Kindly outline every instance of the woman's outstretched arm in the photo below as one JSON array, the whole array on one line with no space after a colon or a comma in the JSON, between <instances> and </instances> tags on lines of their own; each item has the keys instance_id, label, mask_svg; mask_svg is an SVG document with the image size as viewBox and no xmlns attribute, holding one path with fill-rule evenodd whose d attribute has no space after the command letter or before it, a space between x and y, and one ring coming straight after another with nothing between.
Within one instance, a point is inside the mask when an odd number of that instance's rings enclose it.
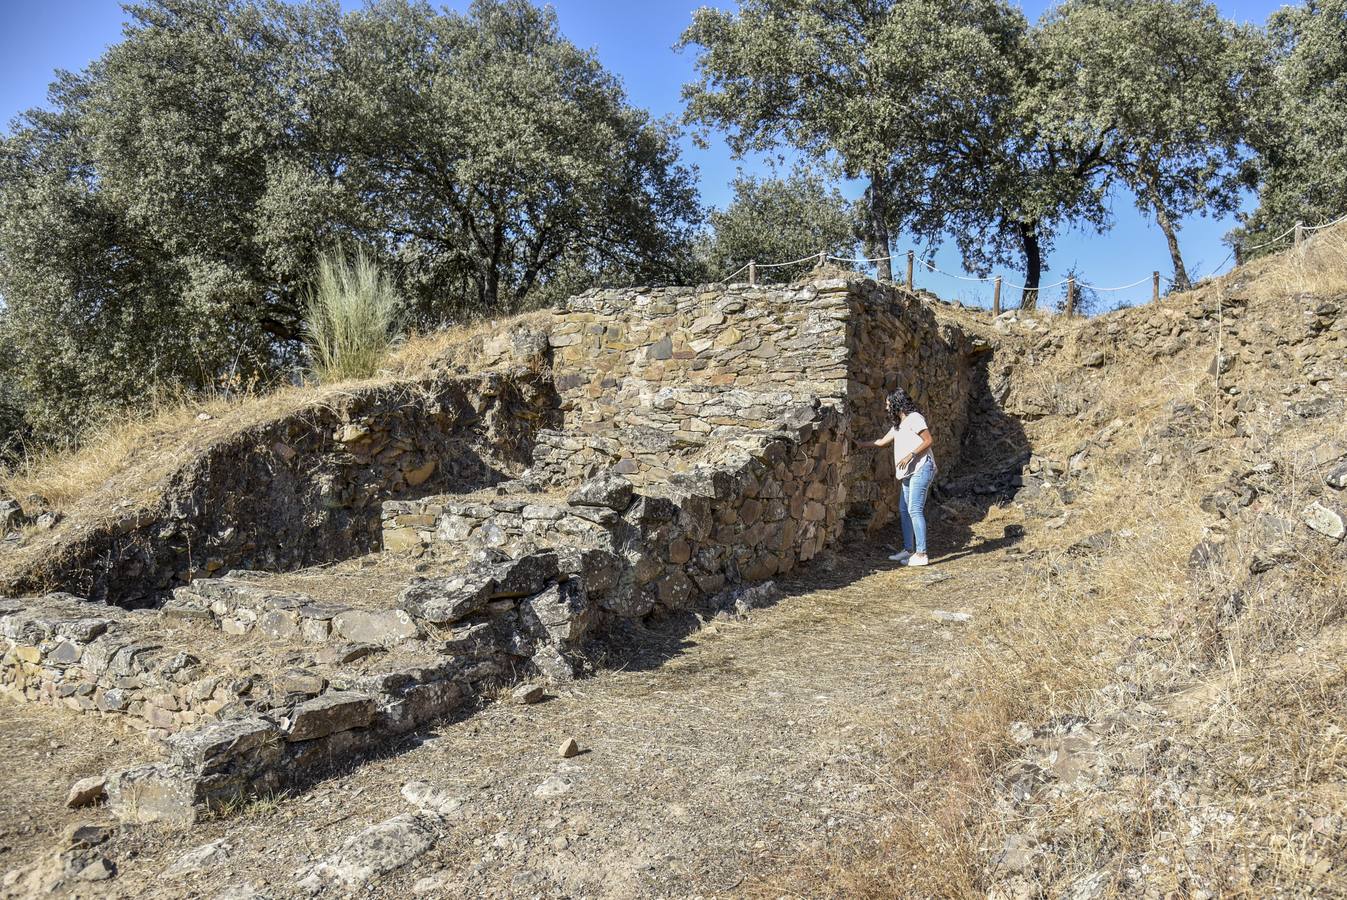
<instances>
[{"instance_id":1,"label":"woman's outstretched arm","mask_svg":"<svg viewBox=\"0 0 1347 900\"><path fill-rule=\"evenodd\" d=\"M894 439L894 431L891 430L880 439L873 441L858 441L857 446L861 448L878 448L890 445Z\"/></svg>"}]
</instances>

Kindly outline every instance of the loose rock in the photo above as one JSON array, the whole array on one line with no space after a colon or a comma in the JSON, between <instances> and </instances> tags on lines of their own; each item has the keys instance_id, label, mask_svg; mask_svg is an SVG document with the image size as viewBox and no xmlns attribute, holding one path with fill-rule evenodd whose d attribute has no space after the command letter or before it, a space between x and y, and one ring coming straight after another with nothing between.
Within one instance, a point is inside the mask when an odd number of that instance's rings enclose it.
<instances>
[{"instance_id":1,"label":"loose rock","mask_svg":"<svg viewBox=\"0 0 1347 900\"><path fill-rule=\"evenodd\" d=\"M69 791L66 802L68 808L79 808L94 805L106 801L106 776L101 775L83 778L73 784Z\"/></svg>"},{"instance_id":2,"label":"loose rock","mask_svg":"<svg viewBox=\"0 0 1347 900\"><path fill-rule=\"evenodd\" d=\"M545 693L543 686L535 683L528 683L517 686L512 692L512 701L519 705L531 705L539 702L544 699Z\"/></svg>"},{"instance_id":3,"label":"loose rock","mask_svg":"<svg viewBox=\"0 0 1347 900\"><path fill-rule=\"evenodd\" d=\"M231 858L231 847L226 839L219 839L191 850L179 857L162 875L167 878L175 878L215 868L228 863Z\"/></svg>"},{"instance_id":4,"label":"loose rock","mask_svg":"<svg viewBox=\"0 0 1347 900\"><path fill-rule=\"evenodd\" d=\"M1347 531L1342 514L1337 510L1326 506L1321 502L1316 502L1306 509L1304 516L1305 524L1313 530L1334 540L1342 540Z\"/></svg>"},{"instance_id":5,"label":"loose rock","mask_svg":"<svg viewBox=\"0 0 1347 900\"><path fill-rule=\"evenodd\" d=\"M404 798L420 810L440 816L448 816L457 812L463 805L463 800L427 783L419 781L412 781L403 785L401 793Z\"/></svg>"},{"instance_id":6,"label":"loose rock","mask_svg":"<svg viewBox=\"0 0 1347 900\"><path fill-rule=\"evenodd\" d=\"M605 507L622 513L630 506L634 491L634 484L626 478L616 475L609 475L591 479L580 485L568 498L568 503L575 506L586 506Z\"/></svg>"},{"instance_id":7,"label":"loose rock","mask_svg":"<svg viewBox=\"0 0 1347 900\"><path fill-rule=\"evenodd\" d=\"M534 790L533 797L540 799L549 799L561 796L570 791L572 784L559 774L554 774L547 779Z\"/></svg>"},{"instance_id":8,"label":"loose rock","mask_svg":"<svg viewBox=\"0 0 1347 900\"><path fill-rule=\"evenodd\" d=\"M335 887L356 890L379 876L408 864L429 850L436 843L432 821L415 814L406 814L373 825L348 838L337 851L313 867L299 883L299 889L315 895Z\"/></svg>"}]
</instances>

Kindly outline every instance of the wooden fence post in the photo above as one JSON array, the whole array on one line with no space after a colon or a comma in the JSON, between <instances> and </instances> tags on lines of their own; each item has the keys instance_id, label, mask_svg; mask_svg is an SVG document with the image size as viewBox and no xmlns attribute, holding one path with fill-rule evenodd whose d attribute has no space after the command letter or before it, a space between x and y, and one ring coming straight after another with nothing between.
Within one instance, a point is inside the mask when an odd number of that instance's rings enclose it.
<instances>
[{"instance_id":1,"label":"wooden fence post","mask_svg":"<svg viewBox=\"0 0 1347 900\"><path fill-rule=\"evenodd\" d=\"M818 261L817 265L820 269L824 267L827 261L827 253L826 249L821 250L818 256Z\"/></svg>"},{"instance_id":2,"label":"wooden fence post","mask_svg":"<svg viewBox=\"0 0 1347 900\"><path fill-rule=\"evenodd\" d=\"M1158 303L1160 299L1160 275L1159 271L1153 271L1153 280L1152 303Z\"/></svg>"},{"instance_id":3,"label":"wooden fence post","mask_svg":"<svg viewBox=\"0 0 1347 900\"><path fill-rule=\"evenodd\" d=\"M755 261L750 261L748 265L748 281L750 285L756 285L756 265Z\"/></svg>"},{"instance_id":4,"label":"wooden fence post","mask_svg":"<svg viewBox=\"0 0 1347 900\"><path fill-rule=\"evenodd\" d=\"M1067 293L1065 313L1068 318L1074 316L1076 299L1075 294L1076 287L1074 276L1068 276L1067 281Z\"/></svg>"},{"instance_id":5,"label":"wooden fence post","mask_svg":"<svg viewBox=\"0 0 1347 900\"><path fill-rule=\"evenodd\" d=\"M1001 297L1002 277L998 275L994 278L993 313L994 317L1000 316L1001 311Z\"/></svg>"},{"instance_id":6,"label":"wooden fence post","mask_svg":"<svg viewBox=\"0 0 1347 900\"><path fill-rule=\"evenodd\" d=\"M1304 228L1303 223L1299 221L1295 223L1294 230L1294 245L1297 249L1302 245L1304 238Z\"/></svg>"},{"instance_id":7,"label":"wooden fence post","mask_svg":"<svg viewBox=\"0 0 1347 900\"><path fill-rule=\"evenodd\" d=\"M914 251L910 250L907 253L906 284L908 291L914 291Z\"/></svg>"}]
</instances>

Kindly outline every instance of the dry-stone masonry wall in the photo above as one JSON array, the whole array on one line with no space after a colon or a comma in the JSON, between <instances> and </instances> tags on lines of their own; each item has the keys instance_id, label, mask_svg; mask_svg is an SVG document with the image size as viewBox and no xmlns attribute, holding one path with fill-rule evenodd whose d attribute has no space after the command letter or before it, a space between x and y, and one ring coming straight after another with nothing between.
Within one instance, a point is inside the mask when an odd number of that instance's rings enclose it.
<instances>
[{"instance_id":1,"label":"dry-stone masonry wall","mask_svg":"<svg viewBox=\"0 0 1347 900\"><path fill-rule=\"evenodd\" d=\"M440 380L417 387L402 385L365 389L346 396L337 405L314 405L234 435L209 447L176 474L155 509L139 510L78 535L1 589L10 595L58 590L129 606L142 605L195 578L239 568L278 571L357 555L378 548L381 502L391 497L469 490L499 482L528 461L535 432L553 421L556 403L549 379L540 373L489 373L480 376Z\"/></svg>"},{"instance_id":2,"label":"dry-stone masonry wall","mask_svg":"<svg viewBox=\"0 0 1347 900\"><path fill-rule=\"evenodd\" d=\"M968 414L975 346L958 328L940 324L928 305L904 290L865 279L821 277L807 284L788 287L747 286L590 291L559 307L552 333L555 380L566 422L565 430L541 434L535 461L536 476L542 483L567 483L610 467L643 482L666 479L671 471L690 469L707 447L728 436L774 427L784 409L814 400L835 405L844 415L842 430L849 438L877 438L889 429L883 399L895 387L902 386L918 401L932 426L938 460L949 470L957 463ZM852 523L871 531L892 520L898 500L891 459L885 453L856 452L848 444L843 475Z\"/></svg>"},{"instance_id":3,"label":"dry-stone masonry wall","mask_svg":"<svg viewBox=\"0 0 1347 900\"><path fill-rule=\"evenodd\" d=\"M930 425L938 467L944 472L952 472L959 463L975 389L975 359L987 348L975 342L955 326L937 321L927 301L903 290L868 280L846 283L847 406L853 435L860 439L877 439L892 427L883 401L894 388L903 387L912 397ZM861 532L873 533L896 517L899 495L895 489L892 455L888 452L853 451L849 456L845 480L849 484L847 522L858 537Z\"/></svg>"},{"instance_id":4,"label":"dry-stone masonry wall","mask_svg":"<svg viewBox=\"0 0 1347 900\"><path fill-rule=\"evenodd\" d=\"M164 741L164 759L109 776L104 790L118 815L138 821L189 821L203 808L298 785L423 724L444 717L529 666L562 670L593 623L593 603L583 580L567 572L557 554L541 553L510 559L488 553L451 577L413 582L404 591L393 619L342 621L357 610L337 610L325 621L312 600L297 594L283 598L232 580L198 582L159 612L123 609L59 594L0 604L0 694L19 702L45 702L108 718ZM248 642L211 640L212 627L253 638ZM298 628L277 627L274 613L296 616ZM331 627L309 631L310 618Z\"/></svg>"},{"instance_id":5,"label":"dry-stone masonry wall","mask_svg":"<svg viewBox=\"0 0 1347 900\"><path fill-rule=\"evenodd\" d=\"M795 406L776 425L721 439L689 470L670 474L666 483L637 487L620 475L595 476L564 499L544 499L520 490L518 483L502 486L503 496L386 503L386 544L420 551L442 548L450 554L466 547L488 548L519 555L545 548L600 552L605 582L616 582L599 605L617 617L641 617L658 608L670 612L704 603L728 585L758 581L789 572L840 537L846 490L842 477L846 443L839 410L816 403ZM594 559L583 571L592 582Z\"/></svg>"}]
</instances>

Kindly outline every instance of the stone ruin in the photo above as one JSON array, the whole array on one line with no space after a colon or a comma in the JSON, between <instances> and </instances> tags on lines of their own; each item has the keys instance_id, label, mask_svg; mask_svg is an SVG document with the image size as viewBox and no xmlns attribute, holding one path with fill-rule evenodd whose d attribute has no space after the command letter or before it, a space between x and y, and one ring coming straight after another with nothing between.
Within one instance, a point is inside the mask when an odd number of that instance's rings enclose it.
<instances>
[{"instance_id":1,"label":"stone ruin","mask_svg":"<svg viewBox=\"0 0 1347 900\"><path fill-rule=\"evenodd\" d=\"M753 585L793 571L841 540L870 537L895 517L897 498L890 455L853 446L888 429L882 398L900 384L930 413L938 457L946 471L958 464L979 348L912 294L868 280L838 277L787 287L739 285L590 291L560 305L548 325L496 336L481 346L483 360L509 363L500 373L436 376L410 392L385 386L357 394L342 406L290 413L214 446L178 473L161 506L74 538L16 583L30 597L0 601L0 692L17 701L57 704L151 735L163 749L159 759L82 784L76 802L106 800L128 821L190 821L203 809L304 784L425 724L464 712L498 687L529 677L571 678L585 669L585 644L622 622L731 607Z\"/></svg>"}]
</instances>

